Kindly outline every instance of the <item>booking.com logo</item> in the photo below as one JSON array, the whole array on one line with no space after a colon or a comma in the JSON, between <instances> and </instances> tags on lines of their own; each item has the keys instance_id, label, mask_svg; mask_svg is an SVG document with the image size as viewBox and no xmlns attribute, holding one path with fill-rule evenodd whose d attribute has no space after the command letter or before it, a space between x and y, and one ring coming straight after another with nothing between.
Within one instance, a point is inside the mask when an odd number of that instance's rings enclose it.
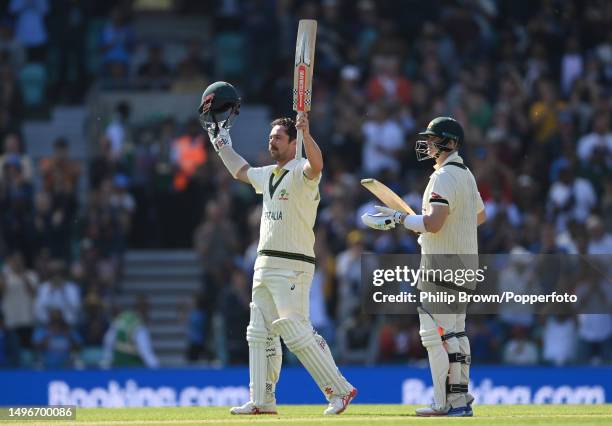
<instances>
[{"instance_id":1,"label":"booking.com logo","mask_svg":"<svg viewBox=\"0 0 612 426\"><path fill-rule=\"evenodd\" d=\"M475 398L476 404L602 404L606 402L605 391L602 386L553 386L547 385L534 388L527 386L494 386L492 379L483 379L477 387L470 381L470 392ZM402 403L407 404L429 404L433 399L433 387L427 385L422 379L406 379L402 386Z\"/></svg>"},{"instance_id":2,"label":"booking.com logo","mask_svg":"<svg viewBox=\"0 0 612 426\"><path fill-rule=\"evenodd\" d=\"M171 387L164 386L155 388L140 386L133 380L127 380L123 388L115 381L111 380L106 387L95 387L89 390L79 387L71 388L65 381L51 381L48 386L48 405L75 405L79 407L132 407L155 406L222 406L241 405L249 400L249 388L244 386L228 387L207 386L202 388L192 386L186 387L178 391Z\"/></svg>"}]
</instances>

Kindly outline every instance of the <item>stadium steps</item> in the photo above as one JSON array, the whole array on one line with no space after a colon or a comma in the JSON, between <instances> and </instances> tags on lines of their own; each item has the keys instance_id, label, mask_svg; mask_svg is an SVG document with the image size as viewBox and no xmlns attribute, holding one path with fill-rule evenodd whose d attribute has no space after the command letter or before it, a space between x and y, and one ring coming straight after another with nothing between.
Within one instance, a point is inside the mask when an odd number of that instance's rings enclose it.
<instances>
[{"instance_id":1,"label":"stadium steps","mask_svg":"<svg viewBox=\"0 0 612 426\"><path fill-rule=\"evenodd\" d=\"M196 253L186 250L138 250L127 252L124 259L124 269L120 287L120 293L116 300L120 308L125 309L133 307L137 299L143 294L147 296L149 307L149 329L151 334L154 350L162 365L167 366L183 365L185 361L184 356L187 344L185 317L192 302L201 285L201 272L200 261Z\"/></svg>"}]
</instances>

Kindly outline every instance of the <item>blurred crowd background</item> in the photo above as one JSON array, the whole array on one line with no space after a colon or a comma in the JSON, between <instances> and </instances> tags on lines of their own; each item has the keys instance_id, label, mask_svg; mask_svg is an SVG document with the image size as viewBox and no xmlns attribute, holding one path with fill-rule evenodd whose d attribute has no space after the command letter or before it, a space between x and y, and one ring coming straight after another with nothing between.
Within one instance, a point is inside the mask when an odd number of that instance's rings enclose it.
<instances>
[{"instance_id":1,"label":"blurred crowd background","mask_svg":"<svg viewBox=\"0 0 612 426\"><path fill-rule=\"evenodd\" d=\"M71 158L67 139L55 139L52 155L34 162L28 154L38 141L26 139L21 127L29 120L43 120L55 105L85 105L88 94L113 91L134 92L201 93L209 83L220 79L232 82L240 91L244 104L265 104L273 117L290 115L295 39L298 18L318 19L318 30L311 130L324 153L325 166L316 229L317 270L312 285L312 322L333 348L340 363L360 364L426 362L415 316L369 317L360 311L360 253L419 253L415 237L407 232L369 232L357 218L374 204L358 183L363 176L379 178L417 207L431 169L431 162L417 163L414 151L415 136L434 116L451 115L463 124L466 136L462 156L476 177L489 220L478 229L481 253L612 254L612 3L604 0L563 1L493 0L438 1L258 0L146 1L0 0L0 209L2 276L0 283L0 367L53 367L158 364L150 342L147 294L129 311L118 309L124 255L129 248L193 248L201 258L202 283L189 308L179 306L187 333L184 363L236 364L249 362L244 338L261 211L260 200L249 187L233 180L220 163L195 117L184 121L170 115L137 122L127 95L86 143L94 147L86 162ZM604 306L598 315L473 315L466 324L475 363L539 364L610 363L612 356L611 282L593 282L594 277L577 276L571 292L590 293ZM207 17L206 38L177 40L143 38L134 24L141 13L167 13L177 17ZM530 264L511 264L498 275L499 286L528 288L534 277ZM258 164L268 163L265 140L244 142L262 145Z\"/></svg>"}]
</instances>

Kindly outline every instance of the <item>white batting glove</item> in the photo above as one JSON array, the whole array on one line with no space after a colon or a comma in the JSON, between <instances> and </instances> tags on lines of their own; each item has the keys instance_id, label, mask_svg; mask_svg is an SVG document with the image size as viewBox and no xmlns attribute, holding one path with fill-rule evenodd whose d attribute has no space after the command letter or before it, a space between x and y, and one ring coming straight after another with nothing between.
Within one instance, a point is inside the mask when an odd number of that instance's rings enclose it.
<instances>
[{"instance_id":1,"label":"white batting glove","mask_svg":"<svg viewBox=\"0 0 612 426\"><path fill-rule=\"evenodd\" d=\"M221 127L220 126L218 134L215 138L212 131L208 132L209 136L209 140L210 140L216 152L218 153L220 149L226 146L232 146L231 136L230 138L229 130Z\"/></svg>"},{"instance_id":2,"label":"white batting glove","mask_svg":"<svg viewBox=\"0 0 612 426\"><path fill-rule=\"evenodd\" d=\"M375 207L379 213L373 214L367 213L361 216L362 222L367 226L374 229L386 231L395 228L396 223L401 223L406 215L398 211L386 207L376 206Z\"/></svg>"},{"instance_id":3,"label":"white batting glove","mask_svg":"<svg viewBox=\"0 0 612 426\"><path fill-rule=\"evenodd\" d=\"M391 216L395 223L403 223L403 221L406 216L406 214L396 210L386 207L378 205L374 207L378 210L379 214L384 215Z\"/></svg>"}]
</instances>

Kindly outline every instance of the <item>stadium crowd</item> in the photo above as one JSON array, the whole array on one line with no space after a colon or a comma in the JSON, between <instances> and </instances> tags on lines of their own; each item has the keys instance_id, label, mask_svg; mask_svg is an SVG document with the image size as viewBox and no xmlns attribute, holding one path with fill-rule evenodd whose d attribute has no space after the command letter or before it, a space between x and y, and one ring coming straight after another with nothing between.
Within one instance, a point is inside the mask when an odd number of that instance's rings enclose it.
<instances>
[{"instance_id":1,"label":"stadium crowd","mask_svg":"<svg viewBox=\"0 0 612 426\"><path fill-rule=\"evenodd\" d=\"M83 348L101 348L114 315L112 302L121 276L122 255L128 247L193 247L201 256L204 273L200 297L188 317L189 361L219 358L212 343L212 317L222 318L227 363L247 363L248 355L244 337L260 214L259 199L243 184L233 181L215 155L196 119L183 123L170 116L155 124L131 121L129 98L120 103L97 142L97 153L87 166L69 159L66 140L56 140L53 155L34 165L26 149L37 141L22 140L21 125L42 103L82 103L89 87L111 90L202 91L208 82L223 78L238 86L245 104L264 103L274 116L290 115L293 54L298 17L319 20L311 130L324 153L325 166L316 231L317 268L312 286L312 321L344 363L417 362L425 359L416 321L404 316L370 317L360 310L360 255L366 251L381 253L419 253L418 243L408 232L371 233L357 220L372 199L358 184L361 177L376 177L417 206L432 164L417 162L413 148L416 135L434 116L451 115L463 124L467 139L462 154L475 175L489 217L478 233L481 253L572 254L612 254L612 32L612 3L597 1L504 1L402 2L361 0L205 2L197 6L180 2L179 13L208 13L218 51L195 40L184 41L185 56L175 63L166 62L163 40L146 41L147 57L136 63L133 52L140 42L133 26L133 2L25 1L0 1L0 137L2 141L0 192L3 267L1 280L0 361L1 366L35 365L57 367L82 364ZM612 331L610 285L580 277L571 292L595 292L603 307L600 315L471 315L467 327L477 363L537 364L603 363L611 361ZM498 285L513 288L528 285L529 264L516 263L499 274ZM41 69L49 71L45 102L37 103L26 83ZM90 189L86 197L78 197L77 182L87 178ZM93 48L78 34L93 33Z\"/></svg>"}]
</instances>

